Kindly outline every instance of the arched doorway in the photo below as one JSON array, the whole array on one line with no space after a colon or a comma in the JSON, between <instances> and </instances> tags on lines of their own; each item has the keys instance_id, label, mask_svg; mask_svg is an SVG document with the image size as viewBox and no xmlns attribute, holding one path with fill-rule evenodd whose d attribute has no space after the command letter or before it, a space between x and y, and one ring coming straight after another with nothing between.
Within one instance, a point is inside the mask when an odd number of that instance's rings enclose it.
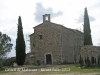
<instances>
[{"instance_id":1,"label":"arched doorway","mask_svg":"<svg viewBox=\"0 0 100 75\"><path fill-rule=\"evenodd\" d=\"M48 54L46 56L46 64L52 64L52 61L51 56L52 55Z\"/></svg>"}]
</instances>

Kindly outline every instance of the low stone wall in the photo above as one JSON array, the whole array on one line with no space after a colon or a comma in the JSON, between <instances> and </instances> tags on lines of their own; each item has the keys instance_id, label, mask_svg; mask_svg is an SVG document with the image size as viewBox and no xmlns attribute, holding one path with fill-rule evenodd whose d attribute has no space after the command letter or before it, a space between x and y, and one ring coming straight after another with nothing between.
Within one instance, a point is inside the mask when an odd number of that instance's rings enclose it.
<instances>
[{"instance_id":1,"label":"low stone wall","mask_svg":"<svg viewBox=\"0 0 100 75\"><path fill-rule=\"evenodd\" d=\"M34 64L33 59L34 61L34 58L33 53L27 53L26 55L25 64L24 62L25 65Z\"/></svg>"},{"instance_id":2,"label":"low stone wall","mask_svg":"<svg viewBox=\"0 0 100 75\"><path fill-rule=\"evenodd\" d=\"M82 47L80 52L81 56L83 59L84 62L85 60L85 58L89 57L89 58L91 62L91 57L97 58L96 59L97 62L98 60L98 58L100 54L100 46L97 46L87 45L83 47Z\"/></svg>"}]
</instances>

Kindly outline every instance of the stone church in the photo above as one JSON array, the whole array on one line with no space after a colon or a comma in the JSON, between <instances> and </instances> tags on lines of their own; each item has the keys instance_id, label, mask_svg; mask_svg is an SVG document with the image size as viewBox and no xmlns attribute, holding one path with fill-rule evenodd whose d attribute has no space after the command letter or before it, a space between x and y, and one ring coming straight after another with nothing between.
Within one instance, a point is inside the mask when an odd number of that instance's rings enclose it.
<instances>
[{"instance_id":1,"label":"stone church","mask_svg":"<svg viewBox=\"0 0 100 75\"><path fill-rule=\"evenodd\" d=\"M34 33L31 34L30 37L31 53L33 53L33 60L31 60L35 63L37 63L37 61L43 62L45 64L55 64L70 63L77 63L79 59L80 51L80 50L83 45L83 33L75 29L73 29L67 28L62 25L51 22L50 15L51 14L46 14L44 15L43 16L43 23L40 24L35 27L34 28Z\"/></svg>"}]
</instances>

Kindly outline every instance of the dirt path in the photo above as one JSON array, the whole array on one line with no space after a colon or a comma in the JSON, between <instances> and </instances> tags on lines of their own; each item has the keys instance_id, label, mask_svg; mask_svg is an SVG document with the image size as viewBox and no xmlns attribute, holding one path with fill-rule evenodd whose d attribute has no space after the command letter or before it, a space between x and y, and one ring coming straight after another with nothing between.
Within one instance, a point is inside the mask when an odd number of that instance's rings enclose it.
<instances>
[{"instance_id":1,"label":"dirt path","mask_svg":"<svg viewBox=\"0 0 100 75\"><path fill-rule=\"evenodd\" d=\"M73 73L61 74L53 73L55 74L47 74L43 73L45 74L41 74L38 72L25 72L21 71L19 72L7 73L0 74L1 75L100 75L100 74L96 73Z\"/></svg>"}]
</instances>

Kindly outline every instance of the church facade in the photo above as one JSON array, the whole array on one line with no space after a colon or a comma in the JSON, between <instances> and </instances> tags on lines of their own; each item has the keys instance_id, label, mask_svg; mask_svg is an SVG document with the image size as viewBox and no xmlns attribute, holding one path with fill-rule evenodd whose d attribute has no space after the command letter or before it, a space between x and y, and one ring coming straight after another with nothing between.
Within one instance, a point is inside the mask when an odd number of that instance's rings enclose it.
<instances>
[{"instance_id":1,"label":"church facade","mask_svg":"<svg viewBox=\"0 0 100 75\"><path fill-rule=\"evenodd\" d=\"M83 33L77 30L64 27L64 26L59 24L53 23L50 21L50 14L46 14L44 15L43 16L43 23L40 24L35 27L34 28L34 34L33 32L30 36L30 39L31 53L33 53L33 60L31 60L35 63L37 63L37 61L43 61L44 64L55 64L70 63L77 63L79 60L80 50L83 45L84 45L83 40Z\"/></svg>"}]
</instances>

